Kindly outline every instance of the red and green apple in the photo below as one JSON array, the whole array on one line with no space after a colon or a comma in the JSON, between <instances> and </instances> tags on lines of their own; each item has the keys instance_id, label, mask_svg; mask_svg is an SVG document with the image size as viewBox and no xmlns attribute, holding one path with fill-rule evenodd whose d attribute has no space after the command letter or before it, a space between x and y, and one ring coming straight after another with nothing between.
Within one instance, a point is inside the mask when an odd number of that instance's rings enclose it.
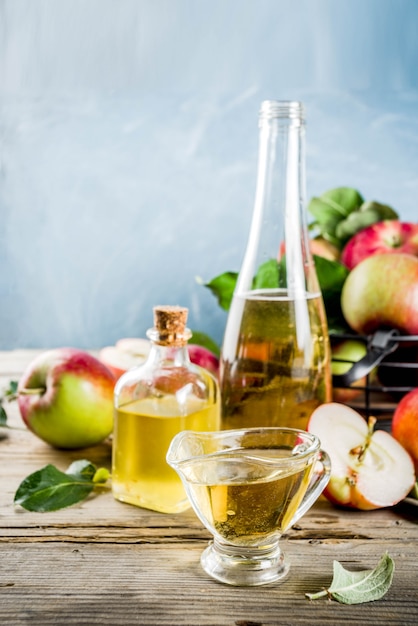
<instances>
[{"instance_id":1,"label":"red and green apple","mask_svg":"<svg viewBox=\"0 0 418 626\"><path fill-rule=\"evenodd\" d=\"M347 268L351 270L355 267L364 259L372 255L376 255L384 253L396 253L401 252L413 255L418 256L418 224L403 222L396 220L385 220L373 224L358 232L347 242L341 253L340 260Z\"/></svg>"},{"instance_id":2,"label":"red and green apple","mask_svg":"<svg viewBox=\"0 0 418 626\"><path fill-rule=\"evenodd\" d=\"M73 348L60 348L43 352L30 363L18 383L18 405L23 420L29 429L42 440L57 448L75 449L95 445L109 436L113 428L113 397L115 377L103 363L87 352Z\"/></svg>"},{"instance_id":3,"label":"red and green apple","mask_svg":"<svg viewBox=\"0 0 418 626\"><path fill-rule=\"evenodd\" d=\"M414 335L418 334L418 257L405 253L398 252L372 255L361 261L348 275L343 286L341 297L341 306L344 317L351 328L360 334L369 334L380 328L395 328L407 334Z\"/></svg>"}]
</instances>

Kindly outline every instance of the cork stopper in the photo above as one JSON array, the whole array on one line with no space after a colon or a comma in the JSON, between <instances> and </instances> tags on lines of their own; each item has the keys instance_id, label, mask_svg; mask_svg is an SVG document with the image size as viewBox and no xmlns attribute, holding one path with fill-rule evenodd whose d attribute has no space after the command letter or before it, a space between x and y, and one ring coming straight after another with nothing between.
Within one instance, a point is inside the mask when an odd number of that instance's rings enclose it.
<instances>
[{"instance_id":1,"label":"cork stopper","mask_svg":"<svg viewBox=\"0 0 418 626\"><path fill-rule=\"evenodd\" d=\"M186 307L166 305L159 305L154 307L154 330L151 339L160 345L182 346L186 344L191 335L191 331L186 328L186 324L188 315L188 310Z\"/></svg>"}]
</instances>

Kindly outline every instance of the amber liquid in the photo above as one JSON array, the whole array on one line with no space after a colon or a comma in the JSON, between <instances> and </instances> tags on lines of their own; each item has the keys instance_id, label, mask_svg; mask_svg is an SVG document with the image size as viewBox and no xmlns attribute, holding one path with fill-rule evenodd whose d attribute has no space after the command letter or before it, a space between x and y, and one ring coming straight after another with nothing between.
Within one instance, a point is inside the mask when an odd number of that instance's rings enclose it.
<instances>
[{"instance_id":1,"label":"amber liquid","mask_svg":"<svg viewBox=\"0 0 418 626\"><path fill-rule=\"evenodd\" d=\"M320 404L331 400L330 348L321 296L296 299L289 298L283 290L260 290L241 296L235 296L231 306L222 353L221 372L222 429L261 426L283 426L305 429L309 418L315 408Z\"/></svg>"},{"instance_id":2,"label":"amber liquid","mask_svg":"<svg viewBox=\"0 0 418 626\"><path fill-rule=\"evenodd\" d=\"M254 467L254 478L252 478L248 459L240 472L239 461L235 461L232 468L225 460L213 468L206 468L208 474L205 478L205 484L191 481L190 489L198 509L209 527L226 542L242 546L258 545L262 542L266 543L272 537L282 533L288 528L307 490L313 469L313 464L304 460L298 461L293 459L288 463L283 463L282 467L271 472L269 476L257 477L257 466ZM280 452L274 451L274 457L278 456ZM264 450L261 456L269 452ZM245 473L245 480L240 474ZM253 451L257 454L261 451Z\"/></svg>"},{"instance_id":3,"label":"amber liquid","mask_svg":"<svg viewBox=\"0 0 418 626\"><path fill-rule=\"evenodd\" d=\"M182 416L175 396L168 395L134 401L116 410L113 448L112 479L112 488L114 496L121 501L157 511L171 513L186 510L190 505L178 474L166 463L166 454L171 440L179 431L186 430L211 431L219 428L219 405L194 397L189 397L187 403L188 414Z\"/></svg>"}]
</instances>

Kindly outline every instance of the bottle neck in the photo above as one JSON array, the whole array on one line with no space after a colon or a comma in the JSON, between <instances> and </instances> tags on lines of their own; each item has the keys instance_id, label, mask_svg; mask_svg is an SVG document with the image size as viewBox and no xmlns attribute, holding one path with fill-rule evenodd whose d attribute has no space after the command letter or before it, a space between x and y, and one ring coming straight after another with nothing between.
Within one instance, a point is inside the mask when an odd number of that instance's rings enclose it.
<instances>
[{"instance_id":1,"label":"bottle neck","mask_svg":"<svg viewBox=\"0 0 418 626\"><path fill-rule=\"evenodd\" d=\"M147 359L147 363L154 366L159 365L159 366L180 367L188 367L190 364L190 359L187 347L187 343L179 346L167 345L161 345L152 341L151 342L151 348Z\"/></svg>"},{"instance_id":2,"label":"bottle neck","mask_svg":"<svg viewBox=\"0 0 418 626\"><path fill-rule=\"evenodd\" d=\"M259 120L259 148L256 190L253 215L247 247L236 290L243 292L251 288L254 277L262 264L275 260L280 261L285 255L285 267L279 263L277 271L284 274L278 278L278 283L295 292L306 293L306 267L312 265L305 208L305 127L302 104L297 102L266 101L262 103Z\"/></svg>"}]
</instances>

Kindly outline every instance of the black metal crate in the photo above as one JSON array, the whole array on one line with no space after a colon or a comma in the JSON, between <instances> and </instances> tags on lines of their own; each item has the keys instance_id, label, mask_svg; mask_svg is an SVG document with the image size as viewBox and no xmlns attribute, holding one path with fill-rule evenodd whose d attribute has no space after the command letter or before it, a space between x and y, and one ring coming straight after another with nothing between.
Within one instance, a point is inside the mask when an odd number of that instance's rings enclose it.
<instances>
[{"instance_id":1,"label":"black metal crate","mask_svg":"<svg viewBox=\"0 0 418 626\"><path fill-rule=\"evenodd\" d=\"M358 390L358 395L344 402L355 409L367 418L372 415L377 419L382 428L388 428L394 411L401 398L407 393L418 386L418 335L410 336L400 335L396 330L383 330L368 336L351 333L330 334L331 346L335 346L344 340L350 339L364 342L367 349L367 354L362 367L350 360L333 357L333 361L346 363L352 365L346 374L333 376L333 389L343 389ZM363 378L365 384L358 384ZM375 365L371 368L372 361L376 361ZM371 367L368 373L363 373Z\"/></svg>"}]
</instances>

